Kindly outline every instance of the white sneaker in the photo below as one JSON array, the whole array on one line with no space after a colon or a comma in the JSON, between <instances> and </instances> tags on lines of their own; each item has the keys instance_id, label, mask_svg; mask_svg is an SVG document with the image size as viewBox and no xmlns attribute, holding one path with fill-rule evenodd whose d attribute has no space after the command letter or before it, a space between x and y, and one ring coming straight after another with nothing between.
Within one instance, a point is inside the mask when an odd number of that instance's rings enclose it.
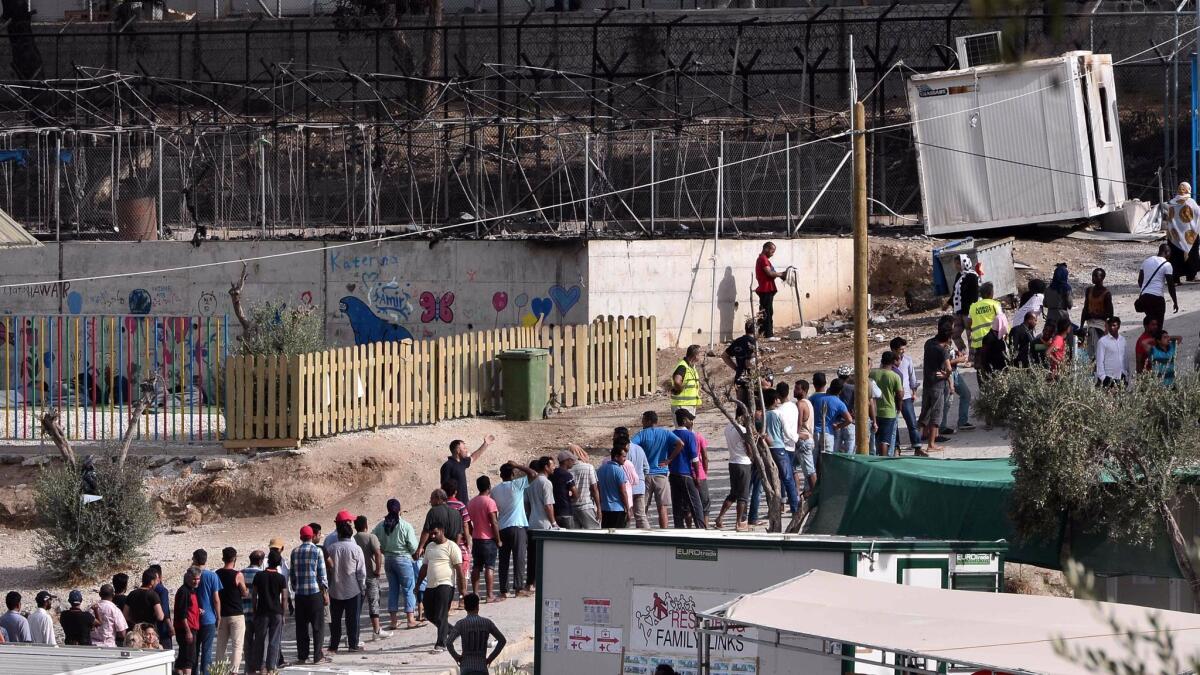
<instances>
[{"instance_id":1,"label":"white sneaker","mask_svg":"<svg viewBox=\"0 0 1200 675\"><path fill-rule=\"evenodd\" d=\"M392 636L392 632L381 629L374 632L374 639L377 640L389 638Z\"/></svg>"}]
</instances>

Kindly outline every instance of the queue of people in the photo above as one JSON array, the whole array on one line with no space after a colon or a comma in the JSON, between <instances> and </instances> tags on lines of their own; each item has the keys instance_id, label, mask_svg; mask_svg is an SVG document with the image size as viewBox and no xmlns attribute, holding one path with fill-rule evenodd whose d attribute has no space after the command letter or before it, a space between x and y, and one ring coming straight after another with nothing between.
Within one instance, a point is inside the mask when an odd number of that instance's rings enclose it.
<instances>
[{"instance_id":1,"label":"queue of people","mask_svg":"<svg viewBox=\"0 0 1200 675\"><path fill-rule=\"evenodd\" d=\"M231 546L222 549L220 568L210 569L206 549L196 549L177 589L172 593L165 584L160 565L152 565L142 572L138 588L126 594L128 575L119 574L98 589L99 600L84 610L82 590L70 591L66 608L54 614L54 597L47 590L37 593L32 611L22 612L23 597L15 591L6 595L7 612L0 618L0 641L57 645L55 617L64 637L63 644L176 650L174 670L177 675L207 675L218 661L228 662L231 672L252 675L275 672L289 664L283 650L284 626L291 617L296 637L295 664L329 664L331 653L365 651L361 639L360 612L366 605L373 640L387 639L398 626L401 598L409 629L435 624L434 652L449 651L464 673L484 673L504 648L505 639L492 621L479 616L480 596L466 592L467 569L461 549L467 507L455 499L457 484L451 479L431 495L431 509L418 538L414 527L400 516L400 503L389 499L385 517L369 530L369 518L342 510L334 519L335 533L323 541L319 522L300 527L297 545L289 552L283 538L273 538L266 550L251 551L246 567L238 567L239 552ZM381 624L380 581L387 574L390 630ZM454 590L467 617L455 624L448 620ZM487 476L482 476L480 498L487 500Z\"/></svg>"}]
</instances>

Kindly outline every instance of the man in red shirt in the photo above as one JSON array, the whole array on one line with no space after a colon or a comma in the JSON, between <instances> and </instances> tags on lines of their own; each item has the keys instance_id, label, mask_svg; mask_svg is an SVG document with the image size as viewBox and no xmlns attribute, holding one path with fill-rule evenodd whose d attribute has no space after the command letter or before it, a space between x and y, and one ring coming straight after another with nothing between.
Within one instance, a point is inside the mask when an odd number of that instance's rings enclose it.
<instances>
[{"instance_id":1,"label":"man in red shirt","mask_svg":"<svg viewBox=\"0 0 1200 675\"><path fill-rule=\"evenodd\" d=\"M776 247L771 241L763 244L762 253L758 256L755 267L755 276L757 285L755 291L759 299L761 311L760 332L763 337L771 338L773 334L773 299L777 291L775 279L784 276L777 272L769 260L775 253Z\"/></svg>"}]
</instances>

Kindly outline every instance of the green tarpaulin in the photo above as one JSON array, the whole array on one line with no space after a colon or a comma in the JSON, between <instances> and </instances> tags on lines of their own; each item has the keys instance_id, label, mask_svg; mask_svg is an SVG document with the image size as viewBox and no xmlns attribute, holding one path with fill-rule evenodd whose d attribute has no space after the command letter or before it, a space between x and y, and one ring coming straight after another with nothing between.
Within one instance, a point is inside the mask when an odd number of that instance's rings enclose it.
<instances>
[{"instance_id":1,"label":"green tarpaulin","mask_svg":"<svg viewBox=\"0 0 1200 675\"><path fill-rule=\"evenodd\" d=\"M820 534L972 541L1006 540L1010 543L1007 560L1058 569L1061 537L1026 542L1017 537L1008 513L1013 481L1012 466L1008 459L950 460L911 457L891 458L836 454L823 454L819 477L819 507L808 531ZM1111 575L1133 574L1181 578L1169 544L1163 536L1157 537L1153 547L1139 547L1113 542L1102 532L1087 532L1084 524L1071 524L1071 548L1074 556L1096 574Z\"/></svg>"}]
</instances>

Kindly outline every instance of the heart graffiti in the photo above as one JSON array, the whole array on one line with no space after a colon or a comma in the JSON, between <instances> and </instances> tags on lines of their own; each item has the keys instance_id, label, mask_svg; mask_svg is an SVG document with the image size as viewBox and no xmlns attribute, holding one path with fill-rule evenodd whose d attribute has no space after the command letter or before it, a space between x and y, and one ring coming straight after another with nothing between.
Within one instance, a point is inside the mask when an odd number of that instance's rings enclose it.
<instances>
[{"instance_id":1,"label":"heart graffiti","mask_svg":"<svg viewBox=\"0 0 1200 675\"><path fill-rule=\"evenodd\" d=\"M553 301L549 298L540 298L536 297L531 300L530 305L531 311L535 317L542 318L548 317L554 306Z\"/></svg>"},{"instance_id":2,"label":"heart graffiti","mask_svg":"<svg viewBox=\"0 0 1200 675\"><path fill-rule=\"evenodd\" d=\"M573 286L568 289L556 284L550 288L548 293L554 304L557 307L560 317L565 316L579 301L581 297L581 288L577 285Z\"/></svg>"}]
</instances>

